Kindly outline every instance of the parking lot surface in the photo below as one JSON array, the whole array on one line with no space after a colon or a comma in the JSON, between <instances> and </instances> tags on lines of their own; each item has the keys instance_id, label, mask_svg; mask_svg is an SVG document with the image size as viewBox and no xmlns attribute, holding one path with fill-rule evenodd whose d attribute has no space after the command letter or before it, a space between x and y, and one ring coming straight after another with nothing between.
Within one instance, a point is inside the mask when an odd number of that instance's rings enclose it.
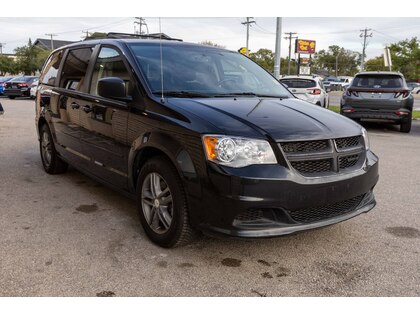
<instances>
[{"instance_id":1,"label":"parking lot surface","mask_svg":"<svg viewBox=\"0 0 420 315\"><path fill-rule=\"evenodd\" d=\"M6 113L0 119L0 296L420 296L420 204L419 200L420 184L420 121L414 121L411 134L401 134L396 126L389 125L364 124L370 135L372 149L380 158L380 179L375 191L378 204L371 212L330 227L278 238L252 240L234 239L218 239L202 236L186 247L166 250L153 245L142 231L134 202L85 176L72 168L64 175L48 175L42 170L34 122L34 102L29 100L11 100L0 98Z\"/></svg>"}]
</instances>

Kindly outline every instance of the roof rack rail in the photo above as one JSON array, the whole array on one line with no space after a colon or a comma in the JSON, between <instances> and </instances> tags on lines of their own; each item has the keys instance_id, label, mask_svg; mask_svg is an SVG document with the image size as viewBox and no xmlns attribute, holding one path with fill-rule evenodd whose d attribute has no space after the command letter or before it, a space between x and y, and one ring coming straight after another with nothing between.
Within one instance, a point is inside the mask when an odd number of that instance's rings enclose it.
<instances>
[{"instance_id":1,"label":"roof rack rail","mask_svg":"<svg viewBox=\"0 0 420 315\"><path fill-rule=\"evenodd\" d=\"M181 39L173 38L163 33L155 33L146 35L142 34L119 33L117 32L109 32L111 33L107 33L106 38L116 38L114 39L120 38L118 39L124 38L128 38L147 39L161 39L165 40L184 41Z\"/></svg>"}]
</instances>

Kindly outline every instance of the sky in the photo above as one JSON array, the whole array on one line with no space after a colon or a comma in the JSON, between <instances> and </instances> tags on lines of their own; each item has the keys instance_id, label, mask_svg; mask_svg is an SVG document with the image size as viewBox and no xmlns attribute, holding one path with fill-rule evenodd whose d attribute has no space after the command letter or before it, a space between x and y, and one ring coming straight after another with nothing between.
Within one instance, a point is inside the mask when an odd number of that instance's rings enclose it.
<instances>
[{"instance_id":1,"label":"sky","mask_svg":"<svg viewBox=\"0 0 420 315\"><path fill-rule=\"evenodd\" d=\"M353 51L362 52L362 46L361 29L367 28L371 29L372 37L368 37L367 57L370 58L381 55L385 45L409 38L416 37L420 38L420 17L409 18L377 17L284 17L282 21L282 32L296 32L299 38L316 40L317 50L326 49L331 45L337 45ZM134 33L134 17L80 17L76 18L66 17L0 17L0 41L3 47L3 53L13 53L14 49L27 43L28 39L49 38L46 34L53 33L57 35L53 39L76 41L81 40L83 35L82 31L119 32ZM161 30L169 36L182 39L187 42L198 42L209 40L225 47L230 50L237 50L246 45L246 27L240 23L245 21L246 17L217 17L213 18L175 17L162 17L161 22ZM254 17L255 24L251 25L250 32L249 47L252 53L261 48L267 48L274 51L275 45L276 17ZM150 33L159 32L159 19L154 17L144 17ZM289 42L282 35L281 52L282 57L287 56Z\"/></svg>"},{"instance_id":2,"label":"sky","mask_svg":"<svg viewBox=\"0 0 420 315\"><path fill-rule=\"evenodd\" d=\"M332 45L337 45L356 52L362 52L361 30L365 28L371 29L366 52L368 58L379 56L387 44L414 37L420 38L420 17L402 16L413 14L418 6L418 0L399 0L397 5L390 5L373 0L360 0L328 2L318 5L312 0L287 1L259 0L208 0L204 1L190 0L160 0L156 1L118 0L118 6L106 1L71 0L71 5L57 5L57 0L41 0L35 7L32 0L19 0L19 10L9 2L3 3L0 12L0 40L4 53L13 53L15 48L27 44L29 37L33 41L39 38L49 38L46 34L56 34L55 39L74 41L82 40L82 31L119 32L134 33L134 16L141 16L145 18L150 34L159 32L159 15L161 19L161 31L173 37L182 39L187 42L199 42L209 40L232 50L237 50L246 45L246 27L240 23L245 21L247 16L253 16L255 22L250 29L249 47L252 53L261 48L275 50L276 16L282 16L282 33L295 32L299 38L315 40L318 51ZM281 57L287 57L289 44L283 33L281 44ZM392 17L397 14L402 17Z\"/></svg>"}]
</instances>

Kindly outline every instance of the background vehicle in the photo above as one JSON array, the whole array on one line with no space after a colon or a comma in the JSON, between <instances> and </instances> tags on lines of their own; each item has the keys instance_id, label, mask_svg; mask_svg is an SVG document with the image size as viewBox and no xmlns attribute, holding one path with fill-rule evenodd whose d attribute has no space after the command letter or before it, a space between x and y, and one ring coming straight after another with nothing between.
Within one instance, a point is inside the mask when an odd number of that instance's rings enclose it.
<instances>
[{"instance_id":1,"label":"background vehicle","mask_svg":"<svg viewBox=\"0 0 420 315\"><path fill-rule=\"evenodd\" d=\"M0 95L3 95L4 88L5 82L6 82L12 79L14 77L0 77Z\"/></svg>"},{"instance_id":2,"label":"background vehicle","mask_svg":"<svg viewBox=\"0 0 420 315\"><path fill-rule=\"evenodd\" d=\"M365 119L382 120L394 122L400 125L400 132L411 132L412 114L414 100L402 74L397 72L379 72L363 72L357 74L341 100L341 114L356 120Z\"/></svg>"},{"instance_id":3,"label":"background vehicle","mask_svg":"<svg viewBox=\"0 0 420 315\"><path fill-rule=\"evenodd\" d=\"M30 97L31 99L35 99L36 97L37 89L39 81L37 78L36 80L34 80L30 87Z\"/></svg>"},{"instance_id":4,"label":"background vehicle","mask_svg":"<svg viewBox=\"0 0 420 315\"><path fill-rule=\"evenodd\" d=\"M36 121L42 165L47 173L54 174L65 172L69 163L95 179L136 199L143 229L149 238L159 246L170 247L188 243L196 229L210 233L243 237L263 237L287 234L337 223L371 210L375 205L373 189L378 179L378 158L370 151L366 131L359 125L334 113L297 99L265 70L242 54L218 48L169 40L152 40L116 37L112 39L89 40L67 46L52 53L45 64L40 80L36 105Z\"/></svg>"},{"instance_id":5,"label":"background vehicle","mask_svg":"<svg viewBox=\"0 0 420 315\"><path fill-rule=\"evenodd\" d=\"M341 88L340 80L338 78L334 77L328 77L323 80L323 85L325 89L327 92L335 90L340 90Z\"/></svg>"},{"instance_id":6,"label":"background vehicle","mask_svg":"<svg viewBox=\"0 0 420 315\"><path fill-rule=\"evenodd\" d=\"M329 103L328 93L325 90L322 81L319 77L305 76L286 76L278 80L288 88L288 90L298 98L316 105L318 105L328 109Z\"/></svg>"},{"instance_id":7,"label":"background vehicle","mask_svg":"<svg viewBox=\"0 0 420 315\"><path fill-rule=\"evenodd\" d=\"M34 76L24 76L22 77L17 77L10 80L5 83L4 88L4 95L10 97L8 98L13 99L17 97L26 96L30 97L30 87L33 82L38 78Z\"/></svg>"},{"instance_id":8,"label":"background vehicle","mask_svg":"<svg viewBox=\"0 0 420 315\"><path fill-rule=\"evenodd\" d=\"M407 82L407 85L410 90L419 89L420 89L420 83L416 82Z\"/></svg>"},{"instance_id":9,"label":"background vehicle","mask_svg":"<svg viewBox=\"0 0 420 315\"><path fill-rule=\"evenodd\" d=\"M415 87L414 89L413 87L412 94L420 94L420 87Z\"/></svg>"},{"instance_id":10,"label":"background vehicle","mask_svg":"<svg viewBox=\"0 0 420 315\"><path fill-rule=\"evenodd\" d=\"M353 77L349 76L340 76L338 77L339 81L338 83L341 85L341 90L343 90L347 89L353 79Z\"/></svg>"}]
</instances>

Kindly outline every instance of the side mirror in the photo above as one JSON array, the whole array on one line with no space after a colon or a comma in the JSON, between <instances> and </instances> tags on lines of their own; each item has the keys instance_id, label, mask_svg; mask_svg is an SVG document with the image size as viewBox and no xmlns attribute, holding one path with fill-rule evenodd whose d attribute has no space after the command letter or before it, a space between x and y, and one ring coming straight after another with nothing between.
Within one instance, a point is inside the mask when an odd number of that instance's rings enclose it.
<instances>
[{"instance_id":1,"label":"side mirror","mask_svg":"<svg viewBox=\"0 0 420 315\"><path fill-rule=\"evenodd\" d=\"M98 80L98 95L107 98L121 101L128 102L132 100L132 98L126 95L126 89L125 82L121 78L115 77L106 77Z\"/></svg>"}]
</instances>

